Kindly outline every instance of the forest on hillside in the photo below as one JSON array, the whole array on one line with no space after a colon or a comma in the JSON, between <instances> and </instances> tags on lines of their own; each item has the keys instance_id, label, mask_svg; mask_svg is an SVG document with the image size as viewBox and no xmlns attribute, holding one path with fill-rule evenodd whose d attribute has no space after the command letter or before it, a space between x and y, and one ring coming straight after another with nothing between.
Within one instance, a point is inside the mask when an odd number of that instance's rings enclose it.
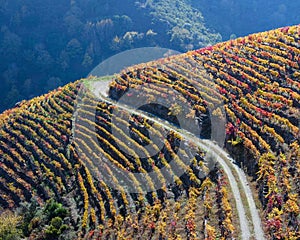
<instances>
[{"instance_id":1,"label":"forest on hillside","mask_svg":"<svg viewBox=\"0 0 300 240\"><path fill-rule=\"evenodd\" d=\"M197 9L201 10L201 12L206 21L207 26L211 26L222 35L223 40L244 36L249 34L268 30L290 25L294 25L300 23L300 15L298 14L300 7L300 1L280 0L265 1L259 0L213 0L209 1L203 0L190 0L192 6Z\"/></svg>"},{"instance_id":2,"label":"forest on hillside","mask_svg":"<svg viewBox=\"0 0 300 240\"><path fill-rule=\"evenodd\" d=\"M69 1L47 0L43 1L33 0L29 1L21 0L0 0L0 54L1 58L0 67L0 112L15 105L19 101L37 96L57 87L85 76L103 60L125 50L141 47L150 47L157 46L183 52L188 50L201 48L227 39L246 35L252 32L262 31L299 22L299 15L297 10L300 6L297 1L278 0L274 1L248 1L226 0L201 1L191 0L142 0L138 1L126 0L73 0Z\"/></svg>"},{"instance_id":3,"label":"forest on hillside","mask_svg":"<svg viewBox=\"0 0 300 240\"><path fill-rule=\"evenodd\" d=\"M25 101L0 115L0 239L87 239L185 239L189 240L246 239L299 240L300 213L300 146L299 116L300 104L300 24L255 34L185 53L129 67L109 78L108 97L103 96L97 87L107 78L91 77L73 82L41 96Z\"/></svg>"},{"instance_id":4,"label":"forest on hillside","mask_svg":"<svg viewBox=\"0 0 300 240\"><path fill-rule=\"evenodd\" d=\"M63 1L52 0L40 1L34 0L30 1L0 0L0 53L2 60L0 64L0 96L1 100L0 111L13 106L17 102L23 99L27 99L57 87L85 76L97 65L105 59L119 52L129 49L141 47L159 46L184 51L213 44L221 40L221 36L205 28L203 18L200 12L188 5L183 0L171 1L157 1L148 4L126 0L121 2L116 0L93 0L87 1L83 0Z\"/></svg>"}]
</instances>

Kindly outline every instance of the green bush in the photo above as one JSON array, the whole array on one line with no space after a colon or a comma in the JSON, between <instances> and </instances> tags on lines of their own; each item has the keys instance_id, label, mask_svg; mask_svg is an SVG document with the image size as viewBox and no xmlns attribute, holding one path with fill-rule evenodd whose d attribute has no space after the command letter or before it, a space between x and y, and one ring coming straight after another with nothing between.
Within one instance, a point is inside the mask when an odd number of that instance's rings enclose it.
<instances>
[{"instance_id":1,"label":"green bush","mask_svg":"<svg viewBox=\"0 0 300 240\"><path fill-rule=\"evenodd\" d=\"M62 219L66 217L68 213L67 209L63 208L62 204L60 203L55 202L54 200L51 200L46 204L44 212L45 212L46 216L47 215L49 220L50 220L55 217L59 217L62 218Z\"/></svg>"},{"instance_id":2,"label":"green bush","mask_svg":"<svg viewBox=\"0 0 300 240\"><path fill-rule=\"evenodd\" d=\"M65 224L63 224L63 220L59 217L55 217L51 220L51 224L45 231L45 235L46 239L54 239L58 238L60 234L68 228L69 227Z\"/></svg>"},{"instance_id":3,"label":"green bush","mask_svg":"<svg viewBox=\"0 0 300 240\"><path fill-rule=\"evenodd\" d=\"M63 221L60 217L56 217L51 220L51 225L55 227L56 229L60 229L61 225L62 226Z\"/></svg>"},{"instance_id":4,"label":"green bush","mask_svg":"<svg viewBox=\"0 0 300 240\"><path fill-rule=\"evenodd\" d=\"M1 213L0 218L0 240L16 240L21 238L21 230L17 228L19 224L22 219L21 217L9 211L4 211L6 212Z\"/></svg>"}]
</instances>

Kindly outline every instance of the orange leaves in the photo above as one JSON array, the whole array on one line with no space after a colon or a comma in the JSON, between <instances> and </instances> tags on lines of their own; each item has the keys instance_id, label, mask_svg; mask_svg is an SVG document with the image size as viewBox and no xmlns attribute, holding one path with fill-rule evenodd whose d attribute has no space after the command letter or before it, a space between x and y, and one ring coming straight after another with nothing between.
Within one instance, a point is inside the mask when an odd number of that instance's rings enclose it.
<instances>
[{"instance_id":1,"label":"orange leaves","mask_svg":"<svg viewBox=\"0 0 300 240\"><path fill-rule=\"evenodd\" d=\"M260 179L264 179L270 175L272 175L276 172L275 171L273 167L275 163L275 156L269 152L264 154L259 158L258 164L259 166L259 172L257 173L258 175L258 180Z\"/></svg>"},{"instance_id":2,"label":"orange leaves","mask_svg":"<svg viewBox=\"0 0 300 240\"><path fill-rule=\"evenodd\" d=\"M2 176L1 182L8 190L22 199L22 188L32 190L34 196L41 193L51 197L54 191L58 194L71 189L76 177L82 198L83 204L78 203L82 216L82 229L104 222L107 232L111 228L121 229L119 235L127 231L123 224L128 224L128 236L134 239L134 233L145 230L145 239L153 229L153 239L160 233L167 238L173 239L188 235L181 229L187 229L190 238L201 238L197 231L206 230L206 239L215 239L222 233L226 238L235 231L232 216L232 207L225 184L217 187L219 191L215 191L215 184L208 176L201 180L194 170L205 165L194 157L192 166L185 164L176 150L175 142L185 140L182 136L166 130L154 123L149 123L146 118L131 117L132 125L120 117L111 122L112 111L117 111L118 107L103 101L93 100L87 101L80 113L93 117L96 111L96 122L80 118L81 124L76 125L75 133L84 139L70 146L71 119L79 86L71 84L54 92L21 104L19 108L7 111L0 116L0 154L5 161L1 162L1 168L21 186L12 183ZM296 194L299 187L295 179L299 179L299 144L298 107L300 102L299 67L299 48L296 44L294 34L299 31L299 27L250 36L176 57L131 68L116 76L109 89L121 94L130 86L135 92L126 94L133 101L138 101L137 96L146 96L148 101L160 100L162 104L169 98L172 105L169 113L175 116L182 111L180 104L173 104L175 89L180 95L179 101L183 104L190 103L193 108L186 116L188 120L207 112L208 108L214 106L224 106L228 118L227 133L233 145L240 143L252 154L253 159L245 159L255 166L257 158L259 168L257 174L259 185L264 184L264 196L270 205L266 210L269 235L274 238L285 236L284 231L296 232L296 228L286 220L288 216L299 215L299 200ZM120 179L113 174L114 170L123 170L139 192L143 192L134 172L145 173L149 171L155 173L162 187L161 193L157 192L151 178L145 177L145 183L154 191L148 196L153 202L153 206L147 203L147 198L142 194L132 197L122 186L115 192L102 180L97 168L106 159L108 164L101 165L115 186L122 185ZM164 175L159 172L164 166L167 174L173 175L174 169L168 164L172 161L186 171L183 179L175 175L173 190L168 186ZM179 194L183 189L188 190L189 197L179 195L174 204L167 205L169 196L172 196L171 190ZM157 139L164 143L163 149L156 145L146 133L151 130ZM222 212L222 227L214 223L216 212ZM15 201L6 192L2 198L13 207ZM165 231L169 226L171 221L175 221L170 235ZM221 109L208 112L214 116L220 116ZM282 204L275 199L275 195L286 201ZM271 151L285 154L278 157L274 156ZM129 137L123 129L131 127ZM125 221L118 208L124 209ZM85 126L93 126L96 131L91 131ZM170 139L163 138L164 132L168 133ZM205 221L205 230L198 222ZM141 152L145 156L142 160L137 153ZM150 149L158 154L152 157ZM221 205L217 206L216 194ZM182 156L189 151L181 150ZM111 129L120 136L113 135ZM164 204L160 203L160 198L164 199ZM125 111L123 116L131 115ZM290 144L290 153L286 150ZM24 170L24 174L17 174Z\"/></svg>"},{"instance_id":3,"label":"orange leaves","mask_svg":"<svg viewBox=\"0 0 300 240\"><path fill-rule=\"evenodd\" d=\"M285 204L285 209L289 212L295 214L296 216L300 213L300 209L298 203L298 194L289 194L288 197L288 199Z\"/></svg>"},{"instance_id":4,"label":"orange leaves","mask_svg":"<svg viewBox=\"0 0 300 240\"><path fill-rule=\"evenodd\" d=\"M264 125L262 129L263 130L261 131L269 134L275 138L278 143L284 143L284 139L278 134L276 132L274 128L269 127L266 125Z\"/></svg>"},{"instance_id":5,"label":"orange leaves","mask_svg":"<svg viewBox=\"0 0 300 240\"><path fill-rule=\"evenodd\" d=\"M185 207L186 211L185 217L185 226L188 234L191 238L192 239L196 239L197 235L196 234L195 212L196 208L198 191L194 188L190 188L190 191L189 189L190 194L189 198Z\"/></svg>"},{"instance_id":6,"label":"orange leaves","mask_svg":"<svg viewBox=\"0 0 300 240\"><path fill-rule=\"evenodd\" d=\"M217 203L220 207L221 214L219 214L219 219L221 226L221 236L224 238L232 238L235 228L233 225L232 220L232 208L229 201L228 196L228 191L226 188L226 183L224 179L226 177L222 175L222 171L220 173L216 190Z\"/></svg>"},{"instance_id":7,"label":"orange leaves","mask_svg":"<svg viewBox=\"0 0 300 240\"><path fill-rule=\"evenodd\" d=\"M207 238L206 236L205 240L215 240L216 238L216 231L215 227L212 226L208 224L206 224L206 228Z\"/></svg>"},{"instance_id":8,"label":"orange leaves","mask_svg":"<svg viewBox=\"0 0 300 240\"><path fill-rule=\"evenodd\" d=\"M281 153L279 157L275 157L272 153L267 153L262 155L258 162L259 166L258 179L261 183L265 182L267 187L267 192L264 192L264 196L267 200L268 203L266 211L267 215L266 216L267 219L266 224L267 229L270 236L276 239L283 239L283 235L285 231L285 226L289 225L289 231L292 237L297 224L297 220L293 220L293 224L290 224L292 219L299 214L298 193L293 193L295 190L295 185L287 166L291 163L289 160L290 156L286 156ZM287 199L283 201L283 196Z\"/></svg>"},{"instance_id":9,"label":"orange leaves","mask_svg":"<svg viewBox=\"0 0 300 240\"><path fill-rule=\"evenodd\" d=\"M273 208L271 212L269 213L267 217L268 219L266 225L268 226L266 226L270 233L273 238L278 239L282 239L283 235L282 230L282 217L283 211L278 209L279 208Z\"/></svg>"},{"instance_id":10,"label":"orange leaves","mask_svg":"<svg viewBox=\"0 0 300 240\"><path fill-rule=\"evenodd\" d=\"M268 176L268 180L267 184L268 188L268 192L266 196L264 197L268 197L269 195L278 193L277 180L276 176L271 174ZM268 171L273 172L271 171L275 172L273 168L272 168Z\"/></svg>"},{"instance_id":11,"label":"orange leaves","mask_svg":"<svg viewBox=\"0 0 300 240\"><path fill-rule=\"evenodd\" d=\"M89 207L89 196L87 192L87 190L84 184L81 174L78 172L77 176L79 185L83 195L84 205L84 211L82 219L82 227L84 230L87 226L88 222L88 218L89 212L88 213Z\"/></svg>"}]
</instances>

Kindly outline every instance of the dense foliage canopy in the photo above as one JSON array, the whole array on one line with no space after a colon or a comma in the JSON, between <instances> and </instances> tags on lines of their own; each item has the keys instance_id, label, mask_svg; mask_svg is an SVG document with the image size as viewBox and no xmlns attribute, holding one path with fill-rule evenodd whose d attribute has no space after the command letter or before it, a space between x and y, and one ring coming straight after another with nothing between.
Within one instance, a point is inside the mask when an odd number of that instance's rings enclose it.
<instances>
[{"instance_id":1,"label":"dense foliage canopy","mask_svg":"<svg viewBox=\"0 0 300 240\"><path fill-rule=\"evenodd\" d=\"M66 1L48 0L44 1L34 0L28 1L0 0L0 54L1 58L0 69L0 112L12 106L18 101L31 98L74 80L86 76L95 66L108 57L125 50L140 47L158 46L183 51L187 49L196 48L215 43L221 39L219 34L214 34L204 26L204 21L199 11L191 8L184 0L170 1L156 1L152 4L145 4L128 0L121 1L117 0L78 0Z\"/></svg>"}]
</instances>

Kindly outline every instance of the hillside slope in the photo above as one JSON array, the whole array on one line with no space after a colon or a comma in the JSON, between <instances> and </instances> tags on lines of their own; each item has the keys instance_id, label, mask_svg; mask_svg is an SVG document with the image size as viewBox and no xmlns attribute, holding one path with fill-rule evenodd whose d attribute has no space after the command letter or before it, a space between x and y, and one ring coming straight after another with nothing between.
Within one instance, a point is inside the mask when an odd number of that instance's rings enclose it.
<instances>
[{"instance_id":1,"label":"hillside slope","mask_svg":"<svg viewBox=\"0 0 300 240\"><path fill-rule=\"evenodd\" d=\"M300 85L299 81L300 77L299 67L300 61L300 30L299 25L256 34L223 43L177 56L134 67L123 72L112 83L110 87L110 97L131 104L130 98L124 96L128 90L135 100L144 98L153 99L165 99L166 89L171 88L179 92L193 107L195 115L203 119L203 114L211 118L211 124L218 118L222 116L221 110L225 110L227 122L226 127L226 139L225 146L234 158L257 183L259 197L265 210L266 226L273 238L278 237L284 238L283 231L297 231L299 208L299 167ZM158 112L157 107L149 105L143 109L150 112ZM202 122L204 129L210 129L213 135L214 130L210 124ZM166 113L160 111L159 115L172 121ZM224 101L224 105L220 104L221 97Z\"/></svg>"},{"instance_id":2,"label":"hillside slope","mask_svg":"<svg viewBox=\"0 0 300 240\"><path fill-rule=\"evenodd\" d=\"M252 190L261 202L261 211L266 234L270 239L296 239L299 234L299 167L300 152L299 147L300 65L300 25L252 35L184 54L128 68L114 78L109 91L110 99L96 98L82 81L71 83L45 95L26 101L0 115L0 206L4 209L14 209L23 202L37 201L40 206L52 197L69 211L63 221L70 229L55 232L64 239L81 238L91 238L97 236L136 239L141 236L154 239L214 239L219 236L227 239L236 238L241 235L234 198L224 170L214 160L206 161L208 154L187 138L184 132L194 132L198 137L214 139L226 147L236 161L255 181L257 188ZM34 239L51 238L47 226L41 225L42 219L37 217L27 220L32 224L26 234ZM168 122L174 129L169 129L153 121L146 115L133 114L117 104L137 108L138 101L148 103L140 109ZM225 115L224 129L218 128L224 120ZM176 125L185 130L176 131ZM200 126L199 132L192 130ZM152 178L146 174L153 172ZM178 169L183 171L178 175Z\"/></svg>"}]
</instances>

